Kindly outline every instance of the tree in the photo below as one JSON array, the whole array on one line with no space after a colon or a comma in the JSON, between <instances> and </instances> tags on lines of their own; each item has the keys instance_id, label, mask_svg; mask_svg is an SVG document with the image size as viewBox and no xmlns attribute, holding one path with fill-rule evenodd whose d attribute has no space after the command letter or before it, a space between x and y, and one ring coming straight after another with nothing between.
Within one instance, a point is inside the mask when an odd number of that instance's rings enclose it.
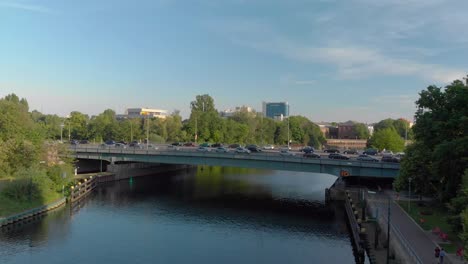
<instances>
[{"instance_id":1,"label":"tree","mask_svg":"<svg viewBox=\"0 0 468 264\"><path fill-rule=\"evenodd\" d=\"M362 123L356 123L354 126L355 133L359 139L368 139L370 135L369 131L366 125Z\"/></svg>"},{"instance_id":2,"label":"tree","mask_svg":"<svg viewBox=\"0 0 468 264\"><path fill-rule=\"evenodd\" d=\"M409 177L413 177L418 192L436 197L442 202L452 201L449 210L450 214L458 219L460 215L466 213L461 211L466 208L466 203L463 199L462 176L468 164L468 87L461 80L456 80L444 88L437 87L432 85L419 93L419 98L416 102L417 108L413 130L415 143L410 147L408 147L397 182L400 188L404 187ZM452 221L454 227L460 230L460 221Z\"/></svg>"},{"instance_id":3,"label":"tree","mask_svg":"<svg viewBox=\"0 0 468 264\"><path fill-rule=\"evenodd\" d=\"M403 150L405 142L404 141L399 135L393 127L389 127L391 128L386 128L378 131L373 134L368 143L370 147L375 148L381 150L385 150L383 149L390 150L395 152L399 152Z\"/></svg>"}]
</instances>

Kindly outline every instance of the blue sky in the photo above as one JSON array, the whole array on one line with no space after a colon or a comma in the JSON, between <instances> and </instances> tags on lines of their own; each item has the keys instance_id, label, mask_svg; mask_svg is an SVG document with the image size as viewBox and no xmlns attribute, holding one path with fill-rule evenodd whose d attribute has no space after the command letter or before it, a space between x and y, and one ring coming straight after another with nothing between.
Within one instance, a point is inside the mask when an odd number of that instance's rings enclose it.
<instances>
[{"instance_id":1,"label":"blue sky","mask_svg":"<svg viewBox=\"0 0 468 264\"><path fill-rule=\"evenodd\" d=\"M185 118L189 113L189 103L198 94L210 93L219 110L247 105L261 111L261 101L289 101L291 114L305 115L315 121L341 121L352 120L372 122L387 118L412 118L418 93L432 83L441 86L468 73L468 33L466 35L468 0L255 0L79 0L0 0L0 97L13 92L28 99L31 108L47 113L65 115L75 110L92 115L110 108L121 114L127 107L144 106L171 110L178 109Z\"/></svg>"}]
</instances>

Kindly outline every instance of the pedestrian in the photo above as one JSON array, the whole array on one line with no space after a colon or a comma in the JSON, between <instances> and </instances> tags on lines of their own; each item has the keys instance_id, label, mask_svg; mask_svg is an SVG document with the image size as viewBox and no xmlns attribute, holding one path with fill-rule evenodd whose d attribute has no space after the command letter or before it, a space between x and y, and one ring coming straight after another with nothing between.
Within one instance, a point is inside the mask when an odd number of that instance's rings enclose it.
<instances>
[{"instance_id":1,"label":"pedestrian","mask_svg":"<svg viewBox=\"0 0 468 264\"><path fill-rule=\"evenodd\" d=\"M439 258L440 252L440 248L438 247L436 247L434 251L435 258Z\"/></svg>"},{"instance_id":2,"label":"pedestrian","mask_svg":"<svg viewBox=\"0 0 468 264\"><path fill-rule=\"evenodd\" d=\"M441 248L441 250L439 256L439 263L442 264L444 263L444 258L446 254L446 253L444 249L445 248Z\"/></svg>"}]
</instances>

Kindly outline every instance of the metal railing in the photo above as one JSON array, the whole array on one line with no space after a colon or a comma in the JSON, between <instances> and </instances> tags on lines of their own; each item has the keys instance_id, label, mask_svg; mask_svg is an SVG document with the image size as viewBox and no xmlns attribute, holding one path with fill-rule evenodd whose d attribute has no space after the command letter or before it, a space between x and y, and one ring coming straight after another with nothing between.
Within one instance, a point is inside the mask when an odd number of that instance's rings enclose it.
<instances>
[{"instance_id":1,"label":"metal railing","mask_svg":"<svg viewBox=\"0 0 468 264\"><path fill-rule=\"evenodd\" d=\"M247 154L241 153L237 153L233 151L222 153L212 151L206 152L200 152L195 150L197 149L189 150L185 149L179 150L168 148L164 146L157 149L120 148L108 147L103 148L99 147L85 147L75 146L70 148L70 150L77 153L115 154L149 155L183 156L194 157L228 158L235 159L242 159L268 161L277 161L298 163L326 165L334 165L352 167L361 167L381 169L388 169L399 170L400 166L399 164L385 163L380 163L362 161L329 159L326 155L319 159L306 158L301 155L289 156L284 156L277 152L263 152Z\"/></svg>"},{"instance_id":2,"label":"metal railing","mask_svg":"<svg viewBox=\"0 0 468 264\"><path fill-rule=\"evenodd\" d=\"M5 218L1 218L0 221L0 227L15 223L16 222L21 221L28 218L42 214L48 211L56 208L60 206L66 202L66 198L62 198L52 203L42 206L28 210Z\"/></svg>"},{"instance_id":3,"label":"metal railing","mask_svg":"<svg viewBox=\"0 0 468 264\"><path fill-rule=\"evenodd\" d=\"M423 264L423 262L413 248L409 242L401 232L399 228L390 221L390 231L396 238L401 244L403 248L406 252L413 262L411 263ZM388 200L380 199L369 199L370 195L368 195L367 191L363 193L366 200L369 205L375 205L375 208L378 208L382 213L377 215L373 210L369 210L372 217L378 219L376 220L382 219L385 224L388 225L388 218L385 214L385 207L388 206ZM386 228L382 228L385 232L386 232ZM390 203L394 203L393 199Z\"/></svg>"}]
</instances>

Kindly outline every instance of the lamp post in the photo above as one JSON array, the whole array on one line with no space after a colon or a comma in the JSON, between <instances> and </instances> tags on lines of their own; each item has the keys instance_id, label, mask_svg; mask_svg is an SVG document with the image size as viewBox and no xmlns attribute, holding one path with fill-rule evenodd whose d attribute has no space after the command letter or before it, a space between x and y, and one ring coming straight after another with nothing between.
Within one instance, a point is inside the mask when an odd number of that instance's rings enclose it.
<instances>
[{"instance_id":1,"label":"lamp post","mask_svg":"<svg viewBox=\"0 0 468 264\"><path fill-rule=\"evenodd\" d=\"M386 263L389 264L390 258L390 226L391 208L391 199L389 196L388 201L388 208L387 225L387 256Z\"/></svg>"},{"instance_id":2,"label":"lamp post","mask_svg":"<svg viewBox=\"0 0 468 264\"><path fill-rule=\"evenodd\" d=\"M61 123L60 125L61 129L61 135L60 133L61 138L60 136L60 142L63 143L63 129L65 125L63 124L65 123Z\"/></svg>"},{"instance_id":3,"label":"lamp post","mask_svg":"<svg viewBox=\"0 0 468 264\"><path fill-rule=\"evenodd\" d=\"M287 117L288 121L288 144L287 145L289 151L290 148L290 129L289 116Z\"/></svg>"},{"instance_id":4,"label":"lamp post","mask_svg":"<svg viewBox=\"0 0 468 264\"><path fill-rule=\"evenodd\" d=\"M67 116L68 124L68 133L69 143L71 140L71 117L69 116Z\"/></svg>"},{"instance_id":5,"label":"lamp post","mask_svg":"<svg viewBox=\"0 0 468 264\"><path fill-rule=\"evenodd\" d=\"M409 192L408 203L408 213L410 213L411 196L411 183L412 179L410 176L408 179L408 185L409 183L408 188Z\"/></svg>"},{"instance_id":6,"label":"lamp post","mask_svg":"<svg viewBox=\"0 0 468 264\"><path fill-rule=\"evenodd\" d=\"M146 117L147 121L147 131L146 135L147 133L146 142L146 148L148 151L149 145L149 122L148 113L147 115L147 119Z\"/></svg>"}]
</instances>

